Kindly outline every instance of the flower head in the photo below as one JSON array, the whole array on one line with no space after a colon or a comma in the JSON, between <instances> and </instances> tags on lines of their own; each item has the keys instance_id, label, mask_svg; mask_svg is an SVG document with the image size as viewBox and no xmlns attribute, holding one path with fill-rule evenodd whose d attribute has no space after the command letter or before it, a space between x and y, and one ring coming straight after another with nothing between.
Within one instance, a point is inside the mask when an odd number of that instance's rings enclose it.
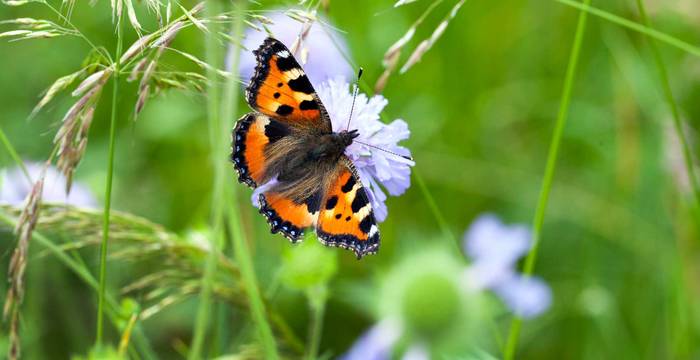
<instances>
[{"instance_id":1,"label":"flower head","mask_svg":"<svg viewBox=\"0 0 700 360\"><path fill-rule=\"evenodd\" d=\"M312 23L302 42L306 56L297 58L313 85L317 86L327 79L337 76L351 76L354 72L343 55L348 53L346 42L332 27L324 25L323 19ZM267 26L275 38L290 48L304 28L304 24L286 15L284 11L278 10L265 15L274 23ZM269 34L250 28L246 31L243 43L244 49L241 49L239 70L241 79L251 79L257 61L251 50L257 48Z\"/></svg>"},{"instance_id":2,"label":"flower head","mask_svg":"<svg viewBox=\"0 0 700 360\"><path fill-rule=\"evenodd\" d=\"M475 220L464 236L464 245L466 252L473 260L472 265L465 270L465 280L468 287L479 289L489 289L494 291L514 313L525 318L533 317L538 315L548 308L551 303L551 290L540 278L523 276L517 273L516 266L518 259L525 255L530 247L530 232L524 225L515 225L509 226L502 223L495 215L485 214Z\"/></svg>"},{"instance_id":3,"label":"flower head","mask_svg":"<svg viewBox=\"0 0 700 360\"><path fill-rule=\"evenodd\" d=\"M94 197L86 187L80 184L73 184L70 193L65 194L66 184L66 179L55 167L48 167L46 171L42 196L42 202L47 203L60 203L84 207L95 207L96 201ZM6 203L15 206L22 206L33 185L29 183L20 167L17 167L0 171L0 203ZM44 166L41 164L29 162L25 165L32 180L39 178Z\"/></svg>"},{"instance_id":4,"label":"flower head","mask_svg":"<svg viewBox=\"0 0 700 360\"><path fill-rule=\"evenodd\" d=\"M389 102L382 95L376 95L369 98L364 94L358 94L352 112L352 119L348 125L353 99L353 95L350 90L350 84L342 78L334 78L322 83L318 89L318 93L331 119L333 131L338 132L348 129L359 129L359 135L351 145L347 148L345 153L353 162L365 187L367 188L377 220L381 222L386 218L388 212L384 202L387 198L380 186L384 187L391 195L396 196L402 194L410 185L410 167L414 165L413 161L406 159L400 156L410 156L410 152L407 148L397 145L399 141L407 139L410 134L407 123L400 119L395 120L388 124L383 123L380 119L380 113Z\"/></svg>"}]
</instances>

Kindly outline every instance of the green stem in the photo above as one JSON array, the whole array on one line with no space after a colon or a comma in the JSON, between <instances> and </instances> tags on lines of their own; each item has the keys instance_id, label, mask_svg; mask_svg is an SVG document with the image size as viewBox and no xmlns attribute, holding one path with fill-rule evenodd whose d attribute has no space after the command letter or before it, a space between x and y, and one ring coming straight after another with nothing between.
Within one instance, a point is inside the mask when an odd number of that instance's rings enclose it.
<instances>
[{"instance_id":1,"label":"green stem","mask_svg":"<svg viewBox=\"0 0 700 360\"><path fill-rule=\"evenodd\" d=\"M240 215L237 207L238 201L238 187L234 183L233 173L227 165L224 171L225 184L223 184L228 216L227 223L232 240L235 258L240 268L242 282L247 294L253 321L257 329L260 340L262 344L266 359L279 359L276 344L267 315L261 292L258 285L252 258L240 221ZM226 159L228 156L231 126L231 122L236 115L240 88L236 79L232 76L227 79L221 112L222 120L217 134L223 145L219 147L220 159ZM240 44L236 44L232 49L231 70L232 74L236 72L239 64ZM235 39L242 37L243 21L239 17L231 31L231 37ZM245 9L239 9L238 14L242 13Z\"/></svg>"},{"instance_id":2,"label":"green stem","mask_svg":"<svg viewBox=\"0 0 700 360\"><path fill-rule=\"evenodd\" d=\"M565 5L578 9L582 11L601 18L616 24L646 35L650 37L675 47L695 56L700 56L700 47L695 46L667 34L629 20L605 11L589 6L588 3L581 3L571 0L554 0Z\"/></svg>"},{"instance_id":3,"label":"green stem","mask_svg":"<svg viewBox=\"0 0 700 360\"><path fill-rule=\"evenodd\" d=\"M207 116L208 120L211 152L211 158L214 174L211 211L212 235L210 242L211 250L207 256L202 281L198 308L193 335L192 344L189 351L188 359L193 360L203 358L201 353L209 322L209 311L211 304L211 296L215 272L217 263L216 254L221 247L225 240L223 191L225 186L224 181L224 170L222 164L226 162L219 157L221 144L219 132L221 90L217 76L216 69L220 68L224 56L220 45L213 34L219 33L221 25L211 21L208 25L209 32L206 36L205 51L205 61L210 65L207 69L208 84L207 93ZM217 0L208 0L205 5L206 15L211 18L222 11L221 2Z\"/></svg>"},{"instance_id":4,"label":"green stem","mask_svg":"<svg viewBox=\"0 0 700 360\"><path fill-rule=\"evenodd\" d=\"M327 289L324 285L320 287L309 291L307 295L312 316L309 337L307 360L314 360L317 358L321 340L325 307L327 295Z\"/></svg>"},{"instance_id":5,"label":"green stem","mask_svg":"<svg viewBox=\"0 0 700 360\"><path fill-rule=\"evenodd\" d=\"M22 171L27 180L30 185L34 183L33 182L24 162L23 162L5 134L4 130L0 127L0 140L7 151L12 158Z\"/></svg>"},{"instance_id":6,"label":"green stem","mask_svg":"<svg viewBox=\"0 0 700 360\"><path fill-rule=\"evenodd\" d=\"M664 94L672 115L677 136L681 144L683 156L688 175L688 179L690 183L694 195L695 207L700 209L700 190L697 177L694 169L692 155L689 144L684 134L683 127L678 106L674 98L673 92L670 83L667 70L661 53L653 39L649 38L649 42L659 74ZM646 27L651 29L651 25L642 0L637 0L637 3L642 21Z\"/></svg>"},{"instance_id":7,"label":"green stem","mask_svg":"<svg viewBox=\"0 0 700 360\"><path fill-rule=\"evenodd\" d=\"M122 19L118 19L117 28L117 40L115 69L112 80L113 84L111 114L107 174L106 178L105 197L103 227L102 231L103 233L100 251L100 265L98 302L97 323L96 345L101 345L103 340L103 317L105 296L106 280L106 271L107 251L109 235L111 203L112 187L114 168L115 147L116 139L117 105L119 86L120 64L119 60L122 52Z\"/></svg>"},{"instance_id":8,"label":"green stem","mask_svg":"<svg viewBox=\"0 0 700 360\"><path fill-rule=\"evenodd\" d=\"M530 276L533 272L541 239L541 233L545 214L552 185L561 140L568 116L572 90L585 31L588 12L582 11L579 15L575 36L566 73L563 91L553 136L551 141L541 189L533 222L532 246L525 261L523 272L525 276ZM509 360L513 359L516 351L520 331L522 324L522 319L516 316L511 323L504 353L504 359ZM587 8L592 0L584 0Z\"/></svg>"}]
</instances>

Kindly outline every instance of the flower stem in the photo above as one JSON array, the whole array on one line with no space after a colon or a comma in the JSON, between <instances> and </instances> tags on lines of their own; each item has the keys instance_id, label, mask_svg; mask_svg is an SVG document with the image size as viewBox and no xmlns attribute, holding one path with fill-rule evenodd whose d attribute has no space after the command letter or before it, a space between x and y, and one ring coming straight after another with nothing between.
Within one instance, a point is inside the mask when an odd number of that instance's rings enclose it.
<instances>
[{"instance_id":1,"label":"flower stem","mask_svg":"<svg viewBox=\"0 0 700 360\"><path fill-rule=\"evenodd\" d=\"M684 134L683 127L678 106L674 98L669 79L667 70L661 53L653 39L647 35L648 39L654 58L659 75L665 97L672 114L675 130L678 138L681 144L683 156L685 164L695 201L695 207L700 210L700 190L697 176L694 169L692 155L689 144ZM642 0L636 0L643 25L651 29L651 25Z\"/></svg>"},{"instance_id":2,"label":"flower stem","mask_svg":"<svg viewBox=\"0 0 700 360\"><path fill-rule=\"evenodd\" d=\"M103 233L100 251L100 265L98 303L96 339L96 345L101 345L103 338L103 317L105 297L107 249L108 245L110 222L111 201L116 137L117 107L117 103L119 87L120 60L122 51L122 19L118 19L117 28L117 40L115 69L112 80L113 84L111 114L107 172L105 192L104 216L103 225Z\"/></svg>"},{"instance_id":3,"label":"flower stem","mask_svg":"<svg viewBox=\"0 0 700 360\"><path fill-rule=\"evenodd\" d=\"M314 360L317 358L321 340L326 301L328 289L324 284L308 291L307 295L312 316L310 329L309 330L309 342L307 348L307 360Z\"/></svg>"},{"instance_id":4,"label":"flower stem","mask_svg":"<svg viewBox=\"0 0 700 360\"><path fill-rule=\"evenodd\" d=\"M583 41L588 13L584 11L580 11L575 36L566 73L563 91L553 136L550 144L546 166L539 198L533 222L532 247L525 261L523 272L527 277L533 272L541 238L541 233L557 160L559 148L568 116L572 90L577 69L581 46ZM512 360L516 351L519 335L522 324L522 319L516 316L511 323L504 353L504 360ZM592 0L584 0L584 4L587 8Z\"/></svg>"}]
</instances>

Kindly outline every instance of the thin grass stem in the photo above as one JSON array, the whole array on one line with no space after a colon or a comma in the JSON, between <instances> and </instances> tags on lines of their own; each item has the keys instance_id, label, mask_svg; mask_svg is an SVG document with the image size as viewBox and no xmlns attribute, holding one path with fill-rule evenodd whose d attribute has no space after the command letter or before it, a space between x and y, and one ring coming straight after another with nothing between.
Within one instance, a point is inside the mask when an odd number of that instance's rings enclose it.
<instances>
[{"instance_id":1,"label":"thin grass stem","mask_svg":"<svg viewBox=\"0 0 700 360\"><path fill-rule=\"evenodd\" d=\"M662 86L664 94L673 118L675 131L681 144L683 157L694 197L695 207L700 209L700 190L697 176L694 169L691 149L684 133L679 108L675 100L670 83L667 69L661 53L654 40L650 38L648 38ZM651 29L651 24L642 0L636 0L642 22L645 26Z\"/></svg>"},{"instance_id":2,"label":"thin grass stem","mask_svg":"<svg viewBox=\"0 0 700 360\"><path fill-rule=\"evenodd\" d=\"M113 83L111 111L110 130L105 194L104 215L101 247L100 248L100 264L99 287L96 338L96 345L101 345L103 340L103 317L105 296L106 280L106 268L110 223L111 200L116 138L117 104L119 88L119 79L120 61L122 50L123 21L118 21L117 26L117 36L116 57L117 61L114 65L115 71L112 79Z\"/></svg>"},{"instance_id":3,"label":"thin grass stem","mask_svg":"<svg viewBox=\"0 0 700 360\"><path fill-rule=\"evenodd\" d=\"M458 243L458 239L451 230L441 211L425 183L422 177L414 167L413 171L413 175L420 190L428 206L439 226L443 235L449 242L451 247L455 248L458 253L461 252Z\"/></svg>"},{"instance_id":4,"label":"thin grass stem","mask_svg":"<svg viewBox=\"0 0 700 360\"><path fill-rule=\"evenodd\" d=\"M212 165L214 170L214 177L211 208L212 234L210 241L211 250L206 259L200 294L196 320L194 327L192 344L189 350L188 359L193 360L203 358L201 353L209 322L209 311L211 304L211 296L216 266L216 251L222 247L225 238L224 217L224 200L223 192L225 185L223 179L223 171L222 164L226 160L218 158L221 145L220 136L216 134L219 129L220 115L221 86L218 80L216 71L220 68L224 56L219 43L213 34L218 33L221 25L213 22L207 24L209 31L205 36L206 40L205 44L206 50L205 57L206 63L210 65L206 69L208 81L207 96L207 118L209 129ZM222 11L221 2L216 0L207 0L205 6L206 16L214 16Z\"/></svg>"},{"instance_id":5,"label":"thin grass stem","mask_svg":"<svg viewBox=\"0 0 700 360\"><path fill-rule=\"evenodd\" d=\"M589 6L588 3L580 3L573 0L554 0L560 3L580 10L608 21L643 34L696 56L700 56L700 47L695 46L660 31L648 27L597 8Z\"/></svg>"},{"instance_id":6,"label":"thin grass stem","mask_svg":"<svg viewBox=\"0 0 700 360\"><path fill-rule=\"evenodd\" d=\"M29 184L33 184L33 182L26 166L10 142L2 128L0 128L0 140L8 153L15 162L19 168L20 168Z\"/></svg>"},{"instance_id":7,"label":"thin grass stem","mask_svg":"<svg viewBox=\"0 0 700 360\"><path fill-rule=\"evenodd\" d=\"M530 276L533 272L541 239L541 233L556 166L560 144L568 116L573 86L578 65L580 52L584 37L588 12L582 11L579 15L575 36L567 68L559 110L553 135L550 145L541 189L533 222L532 246L526 258L523 272L525 276ZM504 360L510 360L514 357L522 324L522 318L517 316L512 320L504 352ZM585 7L589 7L591 0L584 0Z\"/></svg>"}]
</instances>

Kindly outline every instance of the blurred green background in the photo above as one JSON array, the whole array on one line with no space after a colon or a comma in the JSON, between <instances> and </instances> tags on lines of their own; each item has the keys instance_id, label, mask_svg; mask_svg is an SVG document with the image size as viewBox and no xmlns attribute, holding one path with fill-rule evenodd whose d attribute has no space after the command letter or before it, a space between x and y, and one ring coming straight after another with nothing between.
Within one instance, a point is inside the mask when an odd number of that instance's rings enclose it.
<instances>
[{"instance_id":1,"label":"blurred green background","mask_svg":"<svg viewBox=\"0 0 700 360\"><path fill-rule=\"evenodd\" d=\"M692 193L678 184L686 179L673 161L672 121L648 44L644 36L592 15L587 27L540 248L535 272L553 287L553 305L546 314L524 322L517 359L700 359L700 223L692 211ZM467 1L433 48L405 74L393 74L383 94L389 100L384 119L404 118L412 135L403 145L411 149L418 173L453 236L447 239L415 178L406 194L388 199L389 217L382 225L382 246L379 254L357 261L350 252L337 249L339 265L330 289L320 352L336 358L375 322L381 275L426 246L459 241L473 219L483 212L494 212L508 223L530 223L534 214L579 11L554 1ZM204 93L168 89L150 100L136 122L132 116L138 83L124 83L120 97L113 208L147 219L186 239L197 231L207 237L213 180ZM27 120L41 93L58 77L78 70L90 48L74 37L0 43L0 125L24 160L46 160L61 119L74 100L66 92L31 120ZM61 358L88 353L93 341L96 294L78 277L33 241L26 277L27 294L22 310L23 355L26 359ZM393 9L393 1L332 1L324 15L344 33L353 62L364 67L367 91L383 71L381 60L388 47L400 38L430 3L423 1ZM291 245L282 236L269 234L266 222L249 203L249 189L232 182L230 186L239 188L239 207L262 289L276 287L280 260ZM675 48L660 44L674 94L691 139L700 127L700 58ZM190 340L197 307L197 296L191 296L143 322L151 346L162 358L178 358ZM108 84L96 111L85 156L76 173L76 181L87 185L102 203L106 170L111 90ZM700 4L691 0L646 0L655 28L693 44L700 44ZM211 357L231 352L251 330L243 310L232 309L217 301L211 317L220 337L206 339ZM93 6L76 2L72 21L96 43L113 50L116 40L108 1L99 1ZM283 287L270 302L304 342L309 316L303 293ZM112 259L109 263L109 288L118 298L120 287L159 269L159 262ZM192 26L180 33L171 46L204 59L204 35ZM18 7L0 6L0 20L22 17L57 19L39 4ZM635 2L631 0L593 1L595 6L639 23ZM454 3L445 1L419 28L409 50L430 34ZM16 240L8 226L0 234L1 269L6 269ZM98 267L96 246L71 254L96 276ZM202 71L185 58L167 52L164 59L173 69ZM511 316L503 313L495 317L495 328L482 331L506 334ZM299 6L292 1L249 5L250 10ZM148 30L156 26L139 2L136 10ZM14 167L11 156L0 150L0 166ZM108 326L107 337L116 347L120 334ZM137 40L134 31L126 30L125 45ZM237 117L247 111L241 94ZM49 236L54 242L70 242L67 237ZM487 350L500 358L498 345ZM149 302L141 293L135 301ZM7 346L6 330L0 343ZM12 29L0 24L0 32Z\"/></svg>"}]
</instances>

